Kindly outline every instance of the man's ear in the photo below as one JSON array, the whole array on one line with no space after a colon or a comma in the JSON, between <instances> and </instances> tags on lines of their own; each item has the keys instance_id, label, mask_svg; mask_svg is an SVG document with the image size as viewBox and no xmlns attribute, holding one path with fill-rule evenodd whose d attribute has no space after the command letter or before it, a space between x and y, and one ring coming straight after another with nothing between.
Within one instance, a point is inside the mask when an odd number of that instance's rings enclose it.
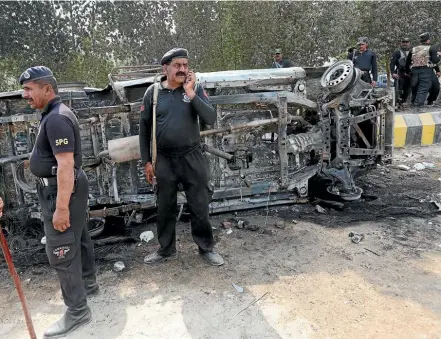
<instances>
[{"instance_id":1,"label":"man's ear","mask_svg":"<svg viewBox=\"0 0 441 339\"><path fill-rule=\"evenodd\" d=\"M163 66L163 73L166 74L167 74L167 66L169 65L165 64Z\"/></svg>"}]
</instances>

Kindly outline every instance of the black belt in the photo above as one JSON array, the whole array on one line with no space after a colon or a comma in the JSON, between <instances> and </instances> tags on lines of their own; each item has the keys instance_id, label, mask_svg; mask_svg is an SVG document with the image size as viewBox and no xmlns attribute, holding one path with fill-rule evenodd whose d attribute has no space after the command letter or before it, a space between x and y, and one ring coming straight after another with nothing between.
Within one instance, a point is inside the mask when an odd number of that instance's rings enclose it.
<instances>
[{"instance_id":1,"label":"black belt","mask_svg":"<svg viewBox=\"0 0 441 339\"><path fill-rule=\"evenodd\" d=\"M55 176L51 177L39 177L38 176L37 181L41 186L46 187L53 186L57 186L57 177ZM76 181L78 179L80 171L79 170L79 169L74 168L74 181Z\"/></svg>"},{"instance_id":2,"label":"black belt","mask_svg":"<svg viewBox=\"0 0 441 339\"><path fill-rule=\"evenodd\" d=\"M57 177L39 178L41 177L37 178L38 182L38 184L44 187L53 186L57 186Z\"/></svg>"}]
</instances>

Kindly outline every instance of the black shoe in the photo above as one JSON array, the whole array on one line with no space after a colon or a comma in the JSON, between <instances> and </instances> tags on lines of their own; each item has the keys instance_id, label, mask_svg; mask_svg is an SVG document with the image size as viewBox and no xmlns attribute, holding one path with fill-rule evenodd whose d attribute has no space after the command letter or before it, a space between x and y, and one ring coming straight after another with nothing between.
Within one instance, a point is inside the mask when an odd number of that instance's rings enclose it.
<instances>
[{"instance_id":1,"label":"black shoe","mask_svg":"<svg viewBox=\"0 0 441 339\"><path fill-rule=\"evenodd\" d=\"M161 263L168 260L172 260L177 259L178 256L176 251L173 254L166 256L159 254L158 251L155 252L149 255L144 258L144 262L147 264L152 264Z\"/></svg>"},{"instance_id":2,"label":"black shoe","mask_svg":"<svg viewBox=\"0 0 441 339\"><path fill-rule=\"evenodd\" d=\"M222 257L218 254L212 251L210 252L200 252L200 255L210 264L214 266L220 266L224 264L224 261Z\"/></svg>"},{"instance_id":3,"label":"black shoe","mask_svg":"<svg viewBox=\"0 0 441 339\"><path fill-rule=\"evenodd\" d=\"M429 106L433 106L434 102L432 101L428 101L427 104Z\"/></svg>"},{"instance_id":4,"label":"black shoe","mask_svg":"<svg viewBox=\"0 0 441 339\"><path fill-rule=\"evenodd\" d=\"M96 276L94 273L93 275L83 278L87 295L88 296L90 296L98 294L100 290L99 287L99 286L96 280Z\"/></svg>"},{"instance_id":5,"label":"black shoe","mask_svg":"<svg viewBox=\"0 0 441 339\"><path fill-rule=\"evenodd\" d=\"M90 308L86 305L78 308L68 308L62 318L50 326L44 333L43 338L47 339L51 338L60 338L82 326L91 322L92 320L92 316Z\"/></svg>"}]
</instances>

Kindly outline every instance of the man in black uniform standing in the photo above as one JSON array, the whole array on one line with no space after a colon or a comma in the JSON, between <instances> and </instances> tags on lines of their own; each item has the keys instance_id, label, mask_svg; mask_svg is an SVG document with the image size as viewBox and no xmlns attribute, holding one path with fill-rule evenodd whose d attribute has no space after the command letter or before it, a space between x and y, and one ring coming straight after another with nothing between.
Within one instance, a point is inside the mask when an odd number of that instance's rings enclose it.
<instances>
[{"instance_id":1,"label":"man in black uniform standing","mask_svg":"<svg viewBox=\"0 0 441 339\"><path fill-rule=\"evenodd\" d=\"M412 48L407 57L406 64L406 73L411 73L412 102L415 108L415 113L420 113L433 84L433 80L438 81L434 72L434 69L440 61L440 57L438 52L438 48L430 45L430 36L427 32L420 35L420 44ZM432 91L430 100L432 100L435 95L435 91Z\"/></svg>"},{"instance_id":2,"label":"man in black uniform standing","mask_svg":"<svg viewBox=\"0 0 441 339\"><path fill-rule=\"evenodd\" d=\"M38 133L29 163L31 172L37 177L37 193L44 221L44 229L46 237L46 250L50 264L57 272L64 301L68 308L62 318L47 329L44 334L44 338L55 338L62 336L91 321L91 312L87 304L87 294L96 294L99 288L96 282L96 270L94 260L94 248L86 224L86 217L88 201L88 180L81 167L82 163L81 143L79 125L76 117L57 95L57 83L50 69L43 66L36 66L28 69L20 75L19 81L23 88L23 97L33 109L43 110Z\"/></svg>"},{"instance_id":3,"label":"man in black uniform standing","mask_svg":"<svg viewBox=\"0 0 441 339\"><path fill-rule=\"evenodd\" d=\"M411 87L410 75L405 72L406 60L410 50L410 40L407 38L403 38L401 41L400 48L393 53L390 63L390 71L392 76L395 80L395 87L397 95L397 105L398 109L403 109L409 95Z\"/></svg>"},{"instance_id":4,"label":"man in black uniform standing","mask_svg":"<svg viewBox=\"0 0 441 339\"><path fill-rule=\"evenodd\" d=\"M377 61L377 57L375 53L368 49L368 37L360 37L357 42L358 50L348 54L348 59L352 60L354 66L362 71L361 80L371 84L374 88L378 79Z\"/></svg>"},{"instance_id":5,"label":"man in black uniform standing","mask_svg":"<svg viewBox=\"0 0 441 339\"><path fill-rule=\"evenodd\" d=\"M284 68L293 67L293 66L292 62L288 59L284 58L283 57L281 49L276 49L273 54L273 61L271 67L272 68Z\"/></svg>"},{"instance_id":6,"label":"man in black uniform standing","mask_svg":"<svg viewBox=\"0 0 441 339\"><path fill-rule=\"evenodd\" d=\"M157 157L156 164L152 164L152 155L155 150L151 148L153 117L154 85L150 86L145 93L141 109L139 138L141 155L147 178L150 183L157 179L158 210L157 225L158 239L160 246L159 250L147 256L144 260L147 264L159 263L169 259L177 259L175 228L176 224L177 194L178 184L181 183L186 194L187 200L191 215L191 230L193 238L199 248L199 252L211 265L222 265L224 262L221 256L213 251L214 241L209 219L208 170L201 148L200 139L199 119L210 126L216 119L216 113L209 101L204 89L196 81L195 74L188 69L188 51L182 48L176 48L167 52L161 59L164 75L160 83L156 84L158 91L156 111L156 142Z\"/></svg>"}]
</instances>

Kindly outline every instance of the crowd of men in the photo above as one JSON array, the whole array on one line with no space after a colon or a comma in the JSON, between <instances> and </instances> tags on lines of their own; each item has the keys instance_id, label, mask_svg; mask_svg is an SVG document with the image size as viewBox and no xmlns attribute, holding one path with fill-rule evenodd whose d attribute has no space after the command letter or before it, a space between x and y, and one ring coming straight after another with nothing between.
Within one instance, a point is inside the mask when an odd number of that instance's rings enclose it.
<instances>
[{"instance_id":1,"label":"crowd of men","mask_svg":"<svg viewBox=\"0 0 441 339\"><path fill-rule=\"evenodd\" d=\"M431 45L430 34L426 32L419 35L419 42L412 48L410 38L403 38L398 49L392 55L389 66L391 75L394 80L394 84L396 91L396 110L402 110L406 109L409 94L411 94L410 106L415 113L420 113L425 105L432 106L437 99L440 91L440 86L439 79L441 75L439 65L441 53L437 45ZM369 47L369 41L367 37L360 37L357 42L357 48L351 48L348 50L347 59L351 60L355 67L362 71L361 79L375 87L377 86L378 74L377 56ZM289 59L284 59L281 50L278 49L273 52L273 61L271 68L277 68L292 67L292 63Z\"/></svg>"}]
</instances>

